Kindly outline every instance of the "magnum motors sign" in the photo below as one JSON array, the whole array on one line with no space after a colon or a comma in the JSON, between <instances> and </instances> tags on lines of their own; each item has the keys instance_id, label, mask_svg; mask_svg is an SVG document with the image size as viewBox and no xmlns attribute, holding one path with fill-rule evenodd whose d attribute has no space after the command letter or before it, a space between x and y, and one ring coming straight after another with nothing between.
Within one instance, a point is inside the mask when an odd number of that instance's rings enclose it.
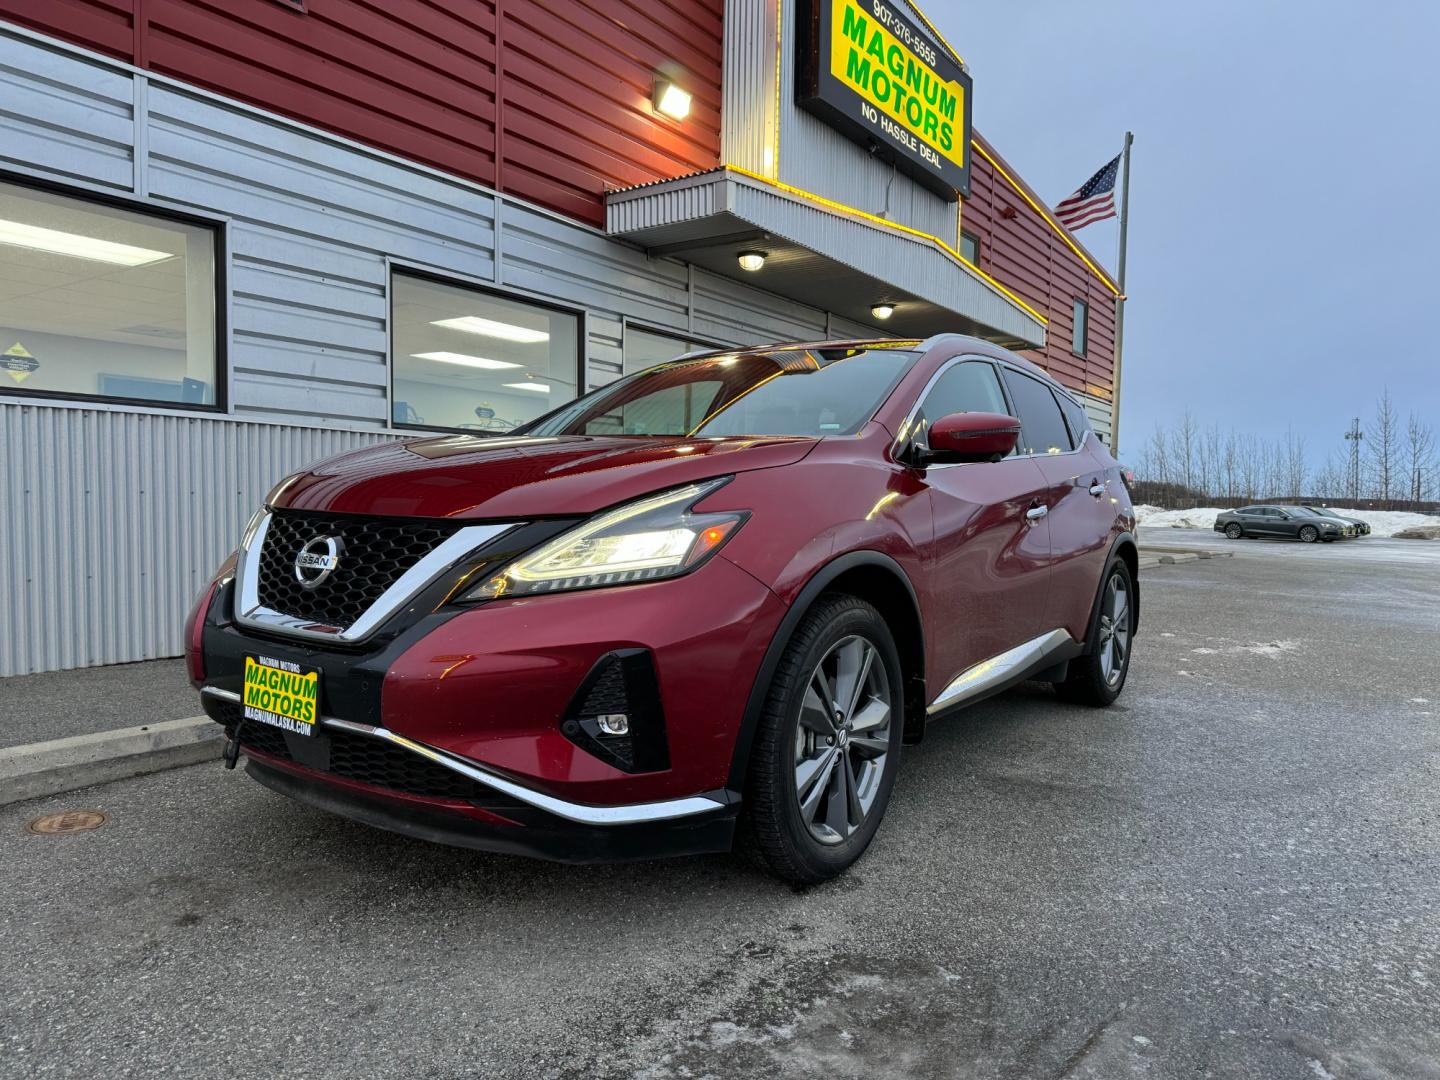
<instances>
[{"instance_id":1,"label":"magnum motors sign","mask_svg":"<svg viewBox=\"0 0 1440 1080\"><path fill-rule=\"evenodd\" d=\"M861 144L878 152L934 191L950 199L969 194L969 153L972 81L950 54L940 48L888 0L802 0L797 63L797 103Z\"/></svg>"}]
</instances>

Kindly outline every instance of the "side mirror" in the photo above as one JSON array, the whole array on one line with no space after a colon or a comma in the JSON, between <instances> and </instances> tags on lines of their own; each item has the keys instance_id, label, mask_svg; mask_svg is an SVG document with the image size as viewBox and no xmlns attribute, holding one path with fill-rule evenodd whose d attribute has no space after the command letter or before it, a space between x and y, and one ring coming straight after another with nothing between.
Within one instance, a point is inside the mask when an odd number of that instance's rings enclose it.
<instances>
[{"instance_id":1,"label":"side mirror","mask_svg":"<svg viewBox=\"0 0 1440 1080\"><path fill-rule=\"evenodd\" d=\"M1015 449L1021 430L1020 420L1008 415L982 412L966 412L946 415L936 420L930 425L927 436L928 448L920 453L921 464L994 461L1004 457Z\"/></svg>"}]
</instances>

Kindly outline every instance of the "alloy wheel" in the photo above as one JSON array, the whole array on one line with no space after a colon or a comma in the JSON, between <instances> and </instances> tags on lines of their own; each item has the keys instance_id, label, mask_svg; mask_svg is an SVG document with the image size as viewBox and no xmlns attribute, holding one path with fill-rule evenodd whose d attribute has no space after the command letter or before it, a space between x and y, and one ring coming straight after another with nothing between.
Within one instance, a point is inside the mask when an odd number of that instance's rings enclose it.
<instances>
[{"instance_id":1,"label":"alloy wheel","mask_svg":"<svg viewBox=\"0 0 1440 1080\"><path fill-rule=\"evenodd\" d=\"M805 689L796 732L794 762L795 791L804 824L815 838L826 844L839 844L859 829L873 807L887 767L894 710L885 664L875 645L863 637L851 635L833 645L813 671Z\"/></svg>"},{"instance_id":2,"label":"alloy wheel","mask_svg":"<svg viewBox=\"0 0 1440 1080\"><path fill-rule=\"evenodd\" d=\"M1115 572L1108 580L1101 608L1098 645L1102 674L1107 686L1114 687L1123 676L1130 646L1131 613L1127 583L1121 573Z\"/></svg>"}]
</instances>

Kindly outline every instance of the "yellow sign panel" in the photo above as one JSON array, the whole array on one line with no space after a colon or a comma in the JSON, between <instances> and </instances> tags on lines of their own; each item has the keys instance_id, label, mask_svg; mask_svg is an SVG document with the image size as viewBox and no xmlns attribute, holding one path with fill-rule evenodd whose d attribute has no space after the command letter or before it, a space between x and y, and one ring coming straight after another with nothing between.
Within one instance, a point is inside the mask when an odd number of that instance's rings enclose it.
<instances>
[{"instance_id":1,"label":"yellow sign panel","mask_svg":"<svg viewBox=\"0 0 1440 1080\"><path fill-rule=\"evenodd\" d=\"M17 384L25 381L39 366L39 362L21 343L17 342L0 354L0 370L4 370Z\"/></svg>"},{"instance_id":2,"label":"yellow sign panel","mask_svg":"<svg viewBox=\"0 0 1440 1080\"><path fill-rule=\"evenodd\" d=\"M243 689L244 714L246 719L265 723L296 734L311 735L317 718L318 672L301 670L298 666L287 662L246 656Z\"/></svg>"},{"instance_id":3,"label":"yellow sign panel","mask_svg":"<svg viewBox=\"0 0 1440 1080\"><path fill-rule=\"evenodd\" d=\"M881 113L880 124L898 124L906 135L886 132L901 141L919 141L955 166L964 168L966 148L963 131L966 104L964 87L956 80L945 78L881 22L873 9L868 10L854 0L831 0L830 41L830 74ZM934 56L934 50L922 38L911 38L915 46Z\"/></svg>"}]
</instances>

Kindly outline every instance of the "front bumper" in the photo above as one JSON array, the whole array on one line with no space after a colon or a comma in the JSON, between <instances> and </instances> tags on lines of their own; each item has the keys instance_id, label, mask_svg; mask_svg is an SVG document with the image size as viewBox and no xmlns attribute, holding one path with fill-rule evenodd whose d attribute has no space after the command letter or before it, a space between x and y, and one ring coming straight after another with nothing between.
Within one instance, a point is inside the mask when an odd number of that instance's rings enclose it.
<instances>
[{"instance_id":1,"label":"front bumper","mask_svg":"<svg viewBox=\"0 0 1440 1080\"><path fill-rule=\"evenodd\" d=\"M643 824L715 813L728 807L733 800L723 791L654 802L613 805L595 805L572 802L530 788L477 763L401 736L384 728L323 716L319 722L323 735L340 734L378 741L491 791L563 821L586 826L609 826ZM241 730L240 742L247 752L254 750L281 769L284 761L312 773L320 783L333 778L373 788L377 795L392 791L382 784L371 785L326 761L328 768L315 768L321 757L305 758L314 736L295 736L265 728L263 739L254 731ZM226 726L227 734L233 737L243 705L240 693L207 686L202 691L210 716ZM444 802L436 795L429 800L438 807ZM259 743L269 748L268 752L255 744Z\"/></svg>"}]
</instances>

